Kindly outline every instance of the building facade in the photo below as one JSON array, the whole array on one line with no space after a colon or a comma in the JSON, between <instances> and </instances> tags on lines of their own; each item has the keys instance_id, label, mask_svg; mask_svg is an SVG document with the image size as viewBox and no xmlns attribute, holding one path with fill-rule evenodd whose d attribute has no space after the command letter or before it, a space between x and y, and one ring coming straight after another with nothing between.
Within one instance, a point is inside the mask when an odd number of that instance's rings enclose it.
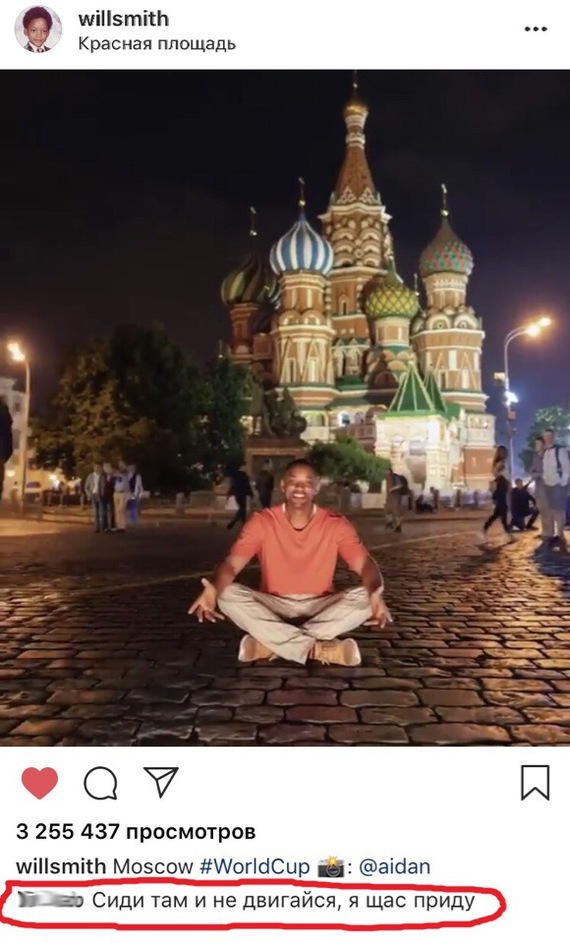
<instances>
[{"instance_id":1,"label":"building facade","mask_svg":"<svg viewBox=\"0 0 570 943\"><path fill-rule=\"evenodd\" d=\"M487 490L495 438L495 418L486 411L486 398L481 385L481 363L484 335L481 319L467 303L467 287L473 268L473 255L451 228L445 186L439 229L422 253L418 264L421 286L407 287L397 272L389 215L372 178L365 150L365 127L368 109L355 90L344 110L346 146L344 159L319 232L308 222L304 198L300 199L298 220L273 246L267 263L254 251L222 284L222 298L230 313L232 337L229 347L233 360L249 366L268 388L288 389L308 425L303 437L309 442L329 441L344 433L357 438L365 448L391 460L394 470L405 475L416 492L434 488L445 494L455 489Z\"/></svg>"}]
</instances>

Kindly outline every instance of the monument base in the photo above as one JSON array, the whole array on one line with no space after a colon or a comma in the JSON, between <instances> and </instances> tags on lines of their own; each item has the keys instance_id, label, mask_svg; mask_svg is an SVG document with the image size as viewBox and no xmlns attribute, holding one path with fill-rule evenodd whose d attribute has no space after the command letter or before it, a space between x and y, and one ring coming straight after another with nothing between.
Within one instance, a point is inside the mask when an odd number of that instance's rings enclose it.
<instances>
[{"instance_id":1,"label":"monument base","mask_svg":"<svg viewBox=\"0 0 570 943\"><path fill-rule=\"evenodd\" d=\"M309 445L298 437L250 436L246 442L245 451L247 472L249 476L255 478L261 470L265 462L270 461L272 466L272 471L277 485L288 463L297 458L305 458L309 450Z\"/></svg>"}]
</instances>

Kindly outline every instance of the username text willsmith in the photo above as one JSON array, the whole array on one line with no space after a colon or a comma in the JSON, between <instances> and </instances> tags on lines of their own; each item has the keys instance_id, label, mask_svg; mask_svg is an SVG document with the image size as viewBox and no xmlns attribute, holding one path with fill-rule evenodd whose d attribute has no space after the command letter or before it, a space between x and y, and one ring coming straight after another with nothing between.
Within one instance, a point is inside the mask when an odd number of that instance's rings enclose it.
<instances>
[{"instance_id":1,"label":"username text willsmith","mask_svg":"<svg viewBox=\"0 0 570 943\"><path fill-rule=\"evenodd\" d=\"M163 27L169 25L169 17L160 10L156 11L145 10L140 13L133 14L129 13L115 13L109 9L98 9L91 13L81 13L77 15L81 26L102 27Z\"/></svg>"}]
</instances>

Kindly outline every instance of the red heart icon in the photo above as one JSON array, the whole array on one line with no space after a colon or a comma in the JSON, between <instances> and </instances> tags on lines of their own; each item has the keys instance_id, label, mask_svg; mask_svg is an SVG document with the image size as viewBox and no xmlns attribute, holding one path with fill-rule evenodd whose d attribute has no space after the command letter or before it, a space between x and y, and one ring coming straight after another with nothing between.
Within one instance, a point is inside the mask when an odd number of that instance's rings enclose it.
<instances>
[{"instance_id":1,"label":"red heart icon","mask_svg":"<svg viewBox=\"0 0 570 943\"><path fill-rule=\"evenodd\" d=\"M58 781L58 776L56 771L51 768L45 768L41 770L34 768L27 768L22 774L22 783L27 790L38 799L42 799L54 789Z\"/></svg>"}]
</instances>

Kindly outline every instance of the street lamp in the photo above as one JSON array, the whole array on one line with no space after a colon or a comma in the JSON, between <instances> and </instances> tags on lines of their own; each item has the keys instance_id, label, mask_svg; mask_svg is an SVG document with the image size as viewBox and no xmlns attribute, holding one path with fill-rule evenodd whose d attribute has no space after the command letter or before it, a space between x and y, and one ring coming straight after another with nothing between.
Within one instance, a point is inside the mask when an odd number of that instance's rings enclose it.
<instances>
[{"instance_id":1,"label":"street lamp","mask_svg":"<svg viewBox=\"0 0 570 943\"><path fill-rule=\"evenodd\" d=\"M23 425L20 437L20 459L21 481L21 503L24 509L27 469L28 435L29 419L30 397L30 368L29 361L24 351L18 342L10 342L7 346L8 351L13 361L24 364L25 370L25 395Z\"/></svg>"},{"instance_id":2,"label":"street lamp","mask_svg":"<svg viewBox=\"0 0 570 943\"><path fill-rule=\"evenodd\" d=\"M524 335L532 337L537 337L544 328L548 327L552 323L550 317L544 316L524 327L516 328L512 330L506 335L504 343L504 403L506 411L507 429L507 434L509 438L509 456L511 480L514 480L514 434L515 432L511 417L511 406L518 401L515 394L511 394L510 385L508 359L508 350L511 342L516 338Z\"/></svg>"}]
</instances>

